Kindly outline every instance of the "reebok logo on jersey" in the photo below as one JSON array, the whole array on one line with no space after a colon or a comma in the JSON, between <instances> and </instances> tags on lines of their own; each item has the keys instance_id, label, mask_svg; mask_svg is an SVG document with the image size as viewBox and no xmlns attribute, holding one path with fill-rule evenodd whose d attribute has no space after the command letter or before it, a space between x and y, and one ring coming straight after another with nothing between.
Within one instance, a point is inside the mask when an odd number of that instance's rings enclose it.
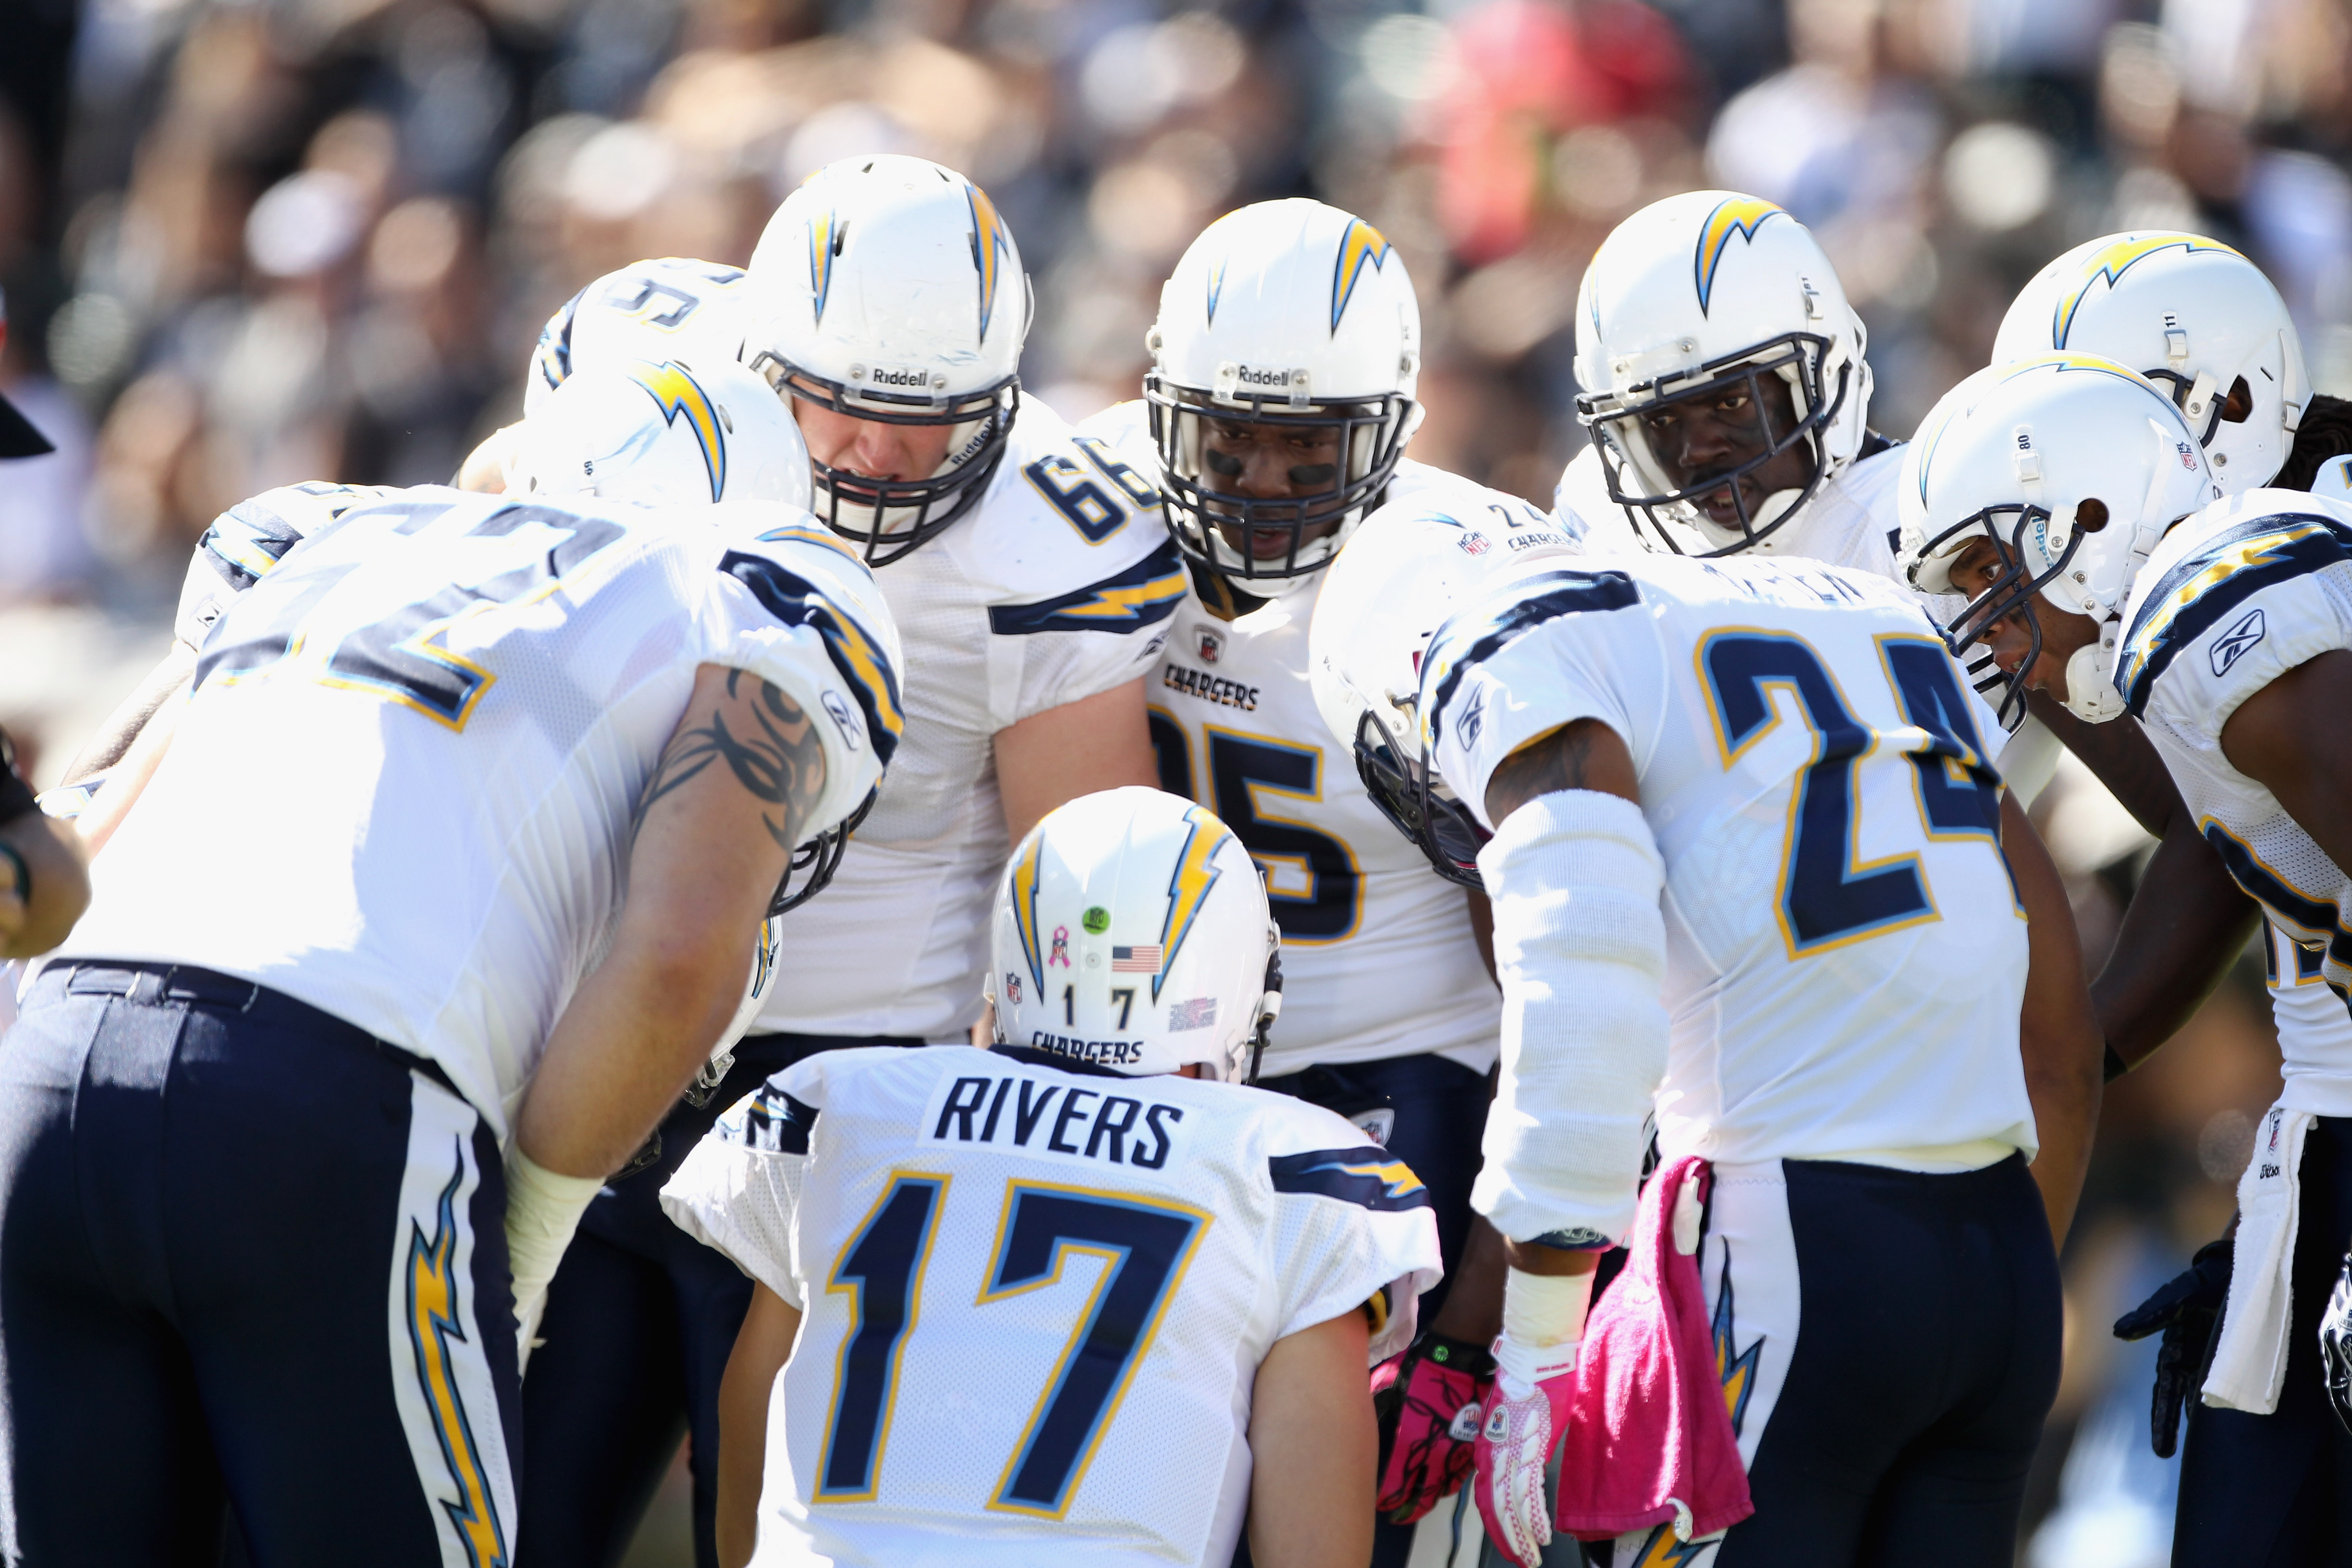
<instances>
[{"instance_id":1,"label":"reebok logo on jersey","mask_svg":"<svg viewBox=\"0 0 2352 1568\"><path fill-rule=\"evenodd\" d=\"M1185 1114L1180 1106L1018 1075L974 1075L958 1077L933 1093L929 1140L986 1144L1035 1153L1054 1153L1154 1170L1164 1167L1172 1145L1171 1134ZM1138 1043L1073 1041L1041 1032L1033 1037L1033 1047L1109 1065L1120 1058L1107 1053L1086 1057L1085 1052L1139 1052Z\"/></svg>"},{"instance_id":2,"label":"reebok logo on jersey","mask_svg":"<svg viewBox=\"0 0 2352 1568\"><path fill-rule=\"evenodd\" d=\"M1486 690L1482 687L1474 690L1470 703L1458 717L1455 727L1457 741L1465 751L1474 750L1483 726L1483 713Z\"/></svg>"},{"instance_id":3,"label":"reebok logo on jersey","mask_svg":"<svg viewBox=\"0 0 2352 1568\"><path fill-rule=\"evenodd\" d=\"M2258 644L2266 636L2266 620L2263 609L2257 605L2225 631L2217 636L2210 646L2209 657L2211 668L2217 678L2223 676L2243 655Z\"/></svg>"},{"instance_id":4,"label":"reebok logo on jersey","mask_svg":"<svg viewBox=\"0 0 2352 1568\"><path fill-rule=\"evenodd\" d=\"M822 693L821 701L827 713L832 716L842 733L845 742L853 752L861 749L862 728L845 697L836 690L828 688Z\"/></svg>"},{"instance_id":5,"label":"reebok logo on jersey","mask_svg":"<svg viewBox=\"0 0 2352 1568\"><path fill-rule=\"evenodd\" d=\"M1255 711L1258 704L1259 689L1170 662L1162 667L1162 683L1164 687L1201 700L1234 708L1243 711Z\"/></svg>"}]
</instances>

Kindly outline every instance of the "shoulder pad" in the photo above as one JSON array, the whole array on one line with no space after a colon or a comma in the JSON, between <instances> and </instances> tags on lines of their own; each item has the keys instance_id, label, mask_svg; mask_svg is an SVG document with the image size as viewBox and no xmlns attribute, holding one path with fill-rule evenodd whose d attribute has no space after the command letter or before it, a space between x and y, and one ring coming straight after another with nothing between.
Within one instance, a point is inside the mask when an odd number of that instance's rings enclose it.
<instances>
[{"instance_id":1,"label":"shoulder pad","mask_svg":"<svg viewBox=\"0 0 2352 1568\"><path fill-rule=\"evenodd\" d=\"M2179 653L2263 590L2352 558L2352 527L2315 511L2306 513L2273 512L2228 524L2191 544L2137 600L2118 650L2115 681L2134 718L2144 713L2157 684ZM2255 605L2212 650L2217 679L2265 634L2262 609Z\"/></svg>"}]
</instances>

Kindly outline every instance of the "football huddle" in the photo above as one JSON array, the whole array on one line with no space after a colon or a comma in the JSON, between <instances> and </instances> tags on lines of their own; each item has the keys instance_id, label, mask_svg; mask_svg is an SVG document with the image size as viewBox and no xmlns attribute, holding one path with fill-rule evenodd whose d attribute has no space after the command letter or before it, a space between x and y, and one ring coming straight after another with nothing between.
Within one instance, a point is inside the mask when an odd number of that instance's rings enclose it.
<instances>
[{"instance_id":1,"label":"football huddle","mask_svg":"<svg viewBox=\"0 0 2352 1568\"><path fill-rule=\"evenodd\" d=\"M1993 353L1901 441L1873 428L1866 333L1822 246L1780 205L1719 190L1658 200L1608 235L1576 297L1577 456L1549 510L1419 462L1421 310L1400 253L1365 220L1306 198L1244 205L1200 232L1165 281L1137 396L1073 426L1019 384L1034 301L1013 232L963 174L895 153L831 163L777 208L746 268L657 258L593 281L547 323L521 419L481 443L449 486L290 485L221 514L189 563L171 651L42 803L89 879L5 845L33 955L0 1066L0 1542L25 1564L601 1564L618 1561L684 1434L700 1563L1968 1568L2010 1563L2068 1326L2057 1268L2109 1081L2172 1036L2262 923L2285 1067L2225 1237L2116 1330L2166 1338L2152 1396L2158 1453L2182 1447L2176 1562L2333 1563L2352 1425L2352 489L2278 289L2236 249L2180 231L2111 234L2052 259L2010 306ZM2070 751L2158 842L2112 961L2088 976L2065 887L2025 810Z\"/></svg>"}]
</instances>

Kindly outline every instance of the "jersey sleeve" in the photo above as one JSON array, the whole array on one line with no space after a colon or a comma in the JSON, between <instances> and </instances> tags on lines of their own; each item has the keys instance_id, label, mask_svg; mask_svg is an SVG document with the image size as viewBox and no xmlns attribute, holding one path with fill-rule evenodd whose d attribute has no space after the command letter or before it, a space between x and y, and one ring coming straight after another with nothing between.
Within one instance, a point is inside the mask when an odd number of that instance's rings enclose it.
<instances>
[{"instance_id":1,"label":"jersey sleeve","mask_svg":"<svg viewBox=\"0 0 2352 1568\"><path fill-rule=\"evenodd\" d=\"M805 1305L795 1268L793 1221L801 1197L810 1146L824 1098L824 1061L812 1058L777 1074L723 1114L660 1192L661 1206L682 1230L729 1258L741 1270L796 1308Z\"/></svg>"},{"instance_id":2,"label":"jersey sleeve","mask_svg":"<svg viewBox=\"0 0 2352 1568\"><path fill-rule=\"evenodd\" d=\"M2213 746L2235 708L2288 670L2328 650L2352 647L2352 527L2320 516L2273 515L2248 520L2200 544L2165 572L2133 610L2116 656L2116 683L2135 718L2158 708L2172 727Z\"/></svg>"},{"instance_id":3,"label":"jersey sleeve","mask_svg":"<svg viewBox=\"0 0 2352 1568\"><path fill-rule=\"evenodd\" d=\"M1433 639L1423 662L1422 698L1425 742L1444 781L1491 831L1484 805L1487 784L1498 765L1528 742L1575 721L1596 718L1624 739L1638 767L1643 763L1668 695L1661 647L1633 578L1622 571L1595 568L1550 568L1508 583L1502 590L1456 615Z\"/></svg>"},{"instance_id":4,"label":"jersey sleeve","mask_svg":"<svg viewBox=\"0 0 2352 1568\"><path fill-rule=\"evenodd\" d=\"M235 597L250 588L295 546L356 507L377 501L391 493L387 488L320 481L280 487L243 501L217 517L199 542L186 574L174 619L174 637L192 647L200 646L213 625Z\"/></svg>"},{"instance_id":5,"label":"jersey sleeve","mask_svg":"<svg viewBox=\"0 0 2352 1568\"><path fill-rule=\"evenodd\" d=\"M1370 1355L1374 1363L1402 1350L1413 1335L1416 1299L1442 1275L1434 1213L1427 1188L1406 1164L1338 1115L1303 1103L1280 1106L1277 1123L1267 1141L1265 1174L1274 1193L1273 1276L1280 1294L1280 1339L1362 1307L1373 1318Z\"/></svg>"},{"instance_id":6,"label":"jersey sleeve","mask_svg":"<svg viewBox=\"0 0 2352 1568\"><path fill-rule=\"evenodd\" d=\"M700 623L696 661L742 669L771 683L795 703L825 737L826 783L808 826L812 833L845 820L877 785L904 731L900 646L894 621L866 567L828 533L808 520L749 539L733 540L721 556Z\"/></svg>"},{"instance_id":7,"label":"jersey sleeve","mask_svg":"<svg viewBox=\"0 0 2352 1568\"><path fill-rule=\"evenodd\" d=\"M286 504L306 499L298 490L272 490L242 502L217 517L198 542L185 576L174 620L175 637L193 647L199 646L228 604L259 580L320 521L329 520L317 505Z\"/></svg>"},{"instance_id":8,"label":"jersey sleeve","mask_svg":"<svg viewBox=\"0 0 2352 1568\"><path fill-rule=\"evenodd\" d=\"M1021 674L1010 721L1013 722L1108 690L1148 674L1164 642L1164 626L1186 596L1189 582L1172 540L1162 534L1149 554L1079 589L1030 602L989 606L990 629L993 637L1020 639Z\"/></svg>"}]
</instances>

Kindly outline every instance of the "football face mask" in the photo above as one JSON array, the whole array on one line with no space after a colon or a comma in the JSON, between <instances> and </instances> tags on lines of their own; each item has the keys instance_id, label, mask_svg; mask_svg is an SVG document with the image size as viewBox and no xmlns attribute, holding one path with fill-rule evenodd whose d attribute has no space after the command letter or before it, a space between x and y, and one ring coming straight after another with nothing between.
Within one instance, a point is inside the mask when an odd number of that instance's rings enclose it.
<instances>
[{"instance_id":1,"label":"football face mask","mask_svg":"<svg viewBox=\"0 0 2352 1568\"><path fill-rule=\"evenodd\" d=\"M963 396L933 398L849 388L818 376L763 350L752 363L788 405L794 399L839 416L896 426L947 430L947 457L929 476L913 479L869 478L846 466L809 458L814 491L813 509L835 533L856 544L868 567L887 566L937 536L980 504L1003 458L1018 405L1018 385L1013 378Z\"/></svg>"},{"instance_id":2,"label":"football face mask","mask_svg":"<svg viewBox=\"0 0 2352 1568\"><path fill-rule=\"evenodd\" d=\"M1319 570L1334 558L1344 525L1359 520L1374 505L1391 479L1408 437L1410 399L1398 395L1319 405L1297 405L1284 399L1248 396L1231 403L1170 387L1155 371L1144 381L1150 431L1159 451L1168 523L1186 556L1236 584L1278 584Z\"/></svg>"},{"instance_id":3,"label":"football face mask","mask_svg":"<svg viewBox=\"0 0 2352 1568\"><path fill-rule=\"evenodd\" d=\"M1843 363L1826 386L1823 367L1831 341L1818 334L1790 333L1734 357L1607 393L1580 395L1578 412L1600 446L1607 492L1650 541L1671 552L1718 557L1752 548L1801 511L1823 483L1821 436L1844 405L1853 370ZM1686 549L1693 530L1712 549Z\"/></svg>"}]
</instances>

